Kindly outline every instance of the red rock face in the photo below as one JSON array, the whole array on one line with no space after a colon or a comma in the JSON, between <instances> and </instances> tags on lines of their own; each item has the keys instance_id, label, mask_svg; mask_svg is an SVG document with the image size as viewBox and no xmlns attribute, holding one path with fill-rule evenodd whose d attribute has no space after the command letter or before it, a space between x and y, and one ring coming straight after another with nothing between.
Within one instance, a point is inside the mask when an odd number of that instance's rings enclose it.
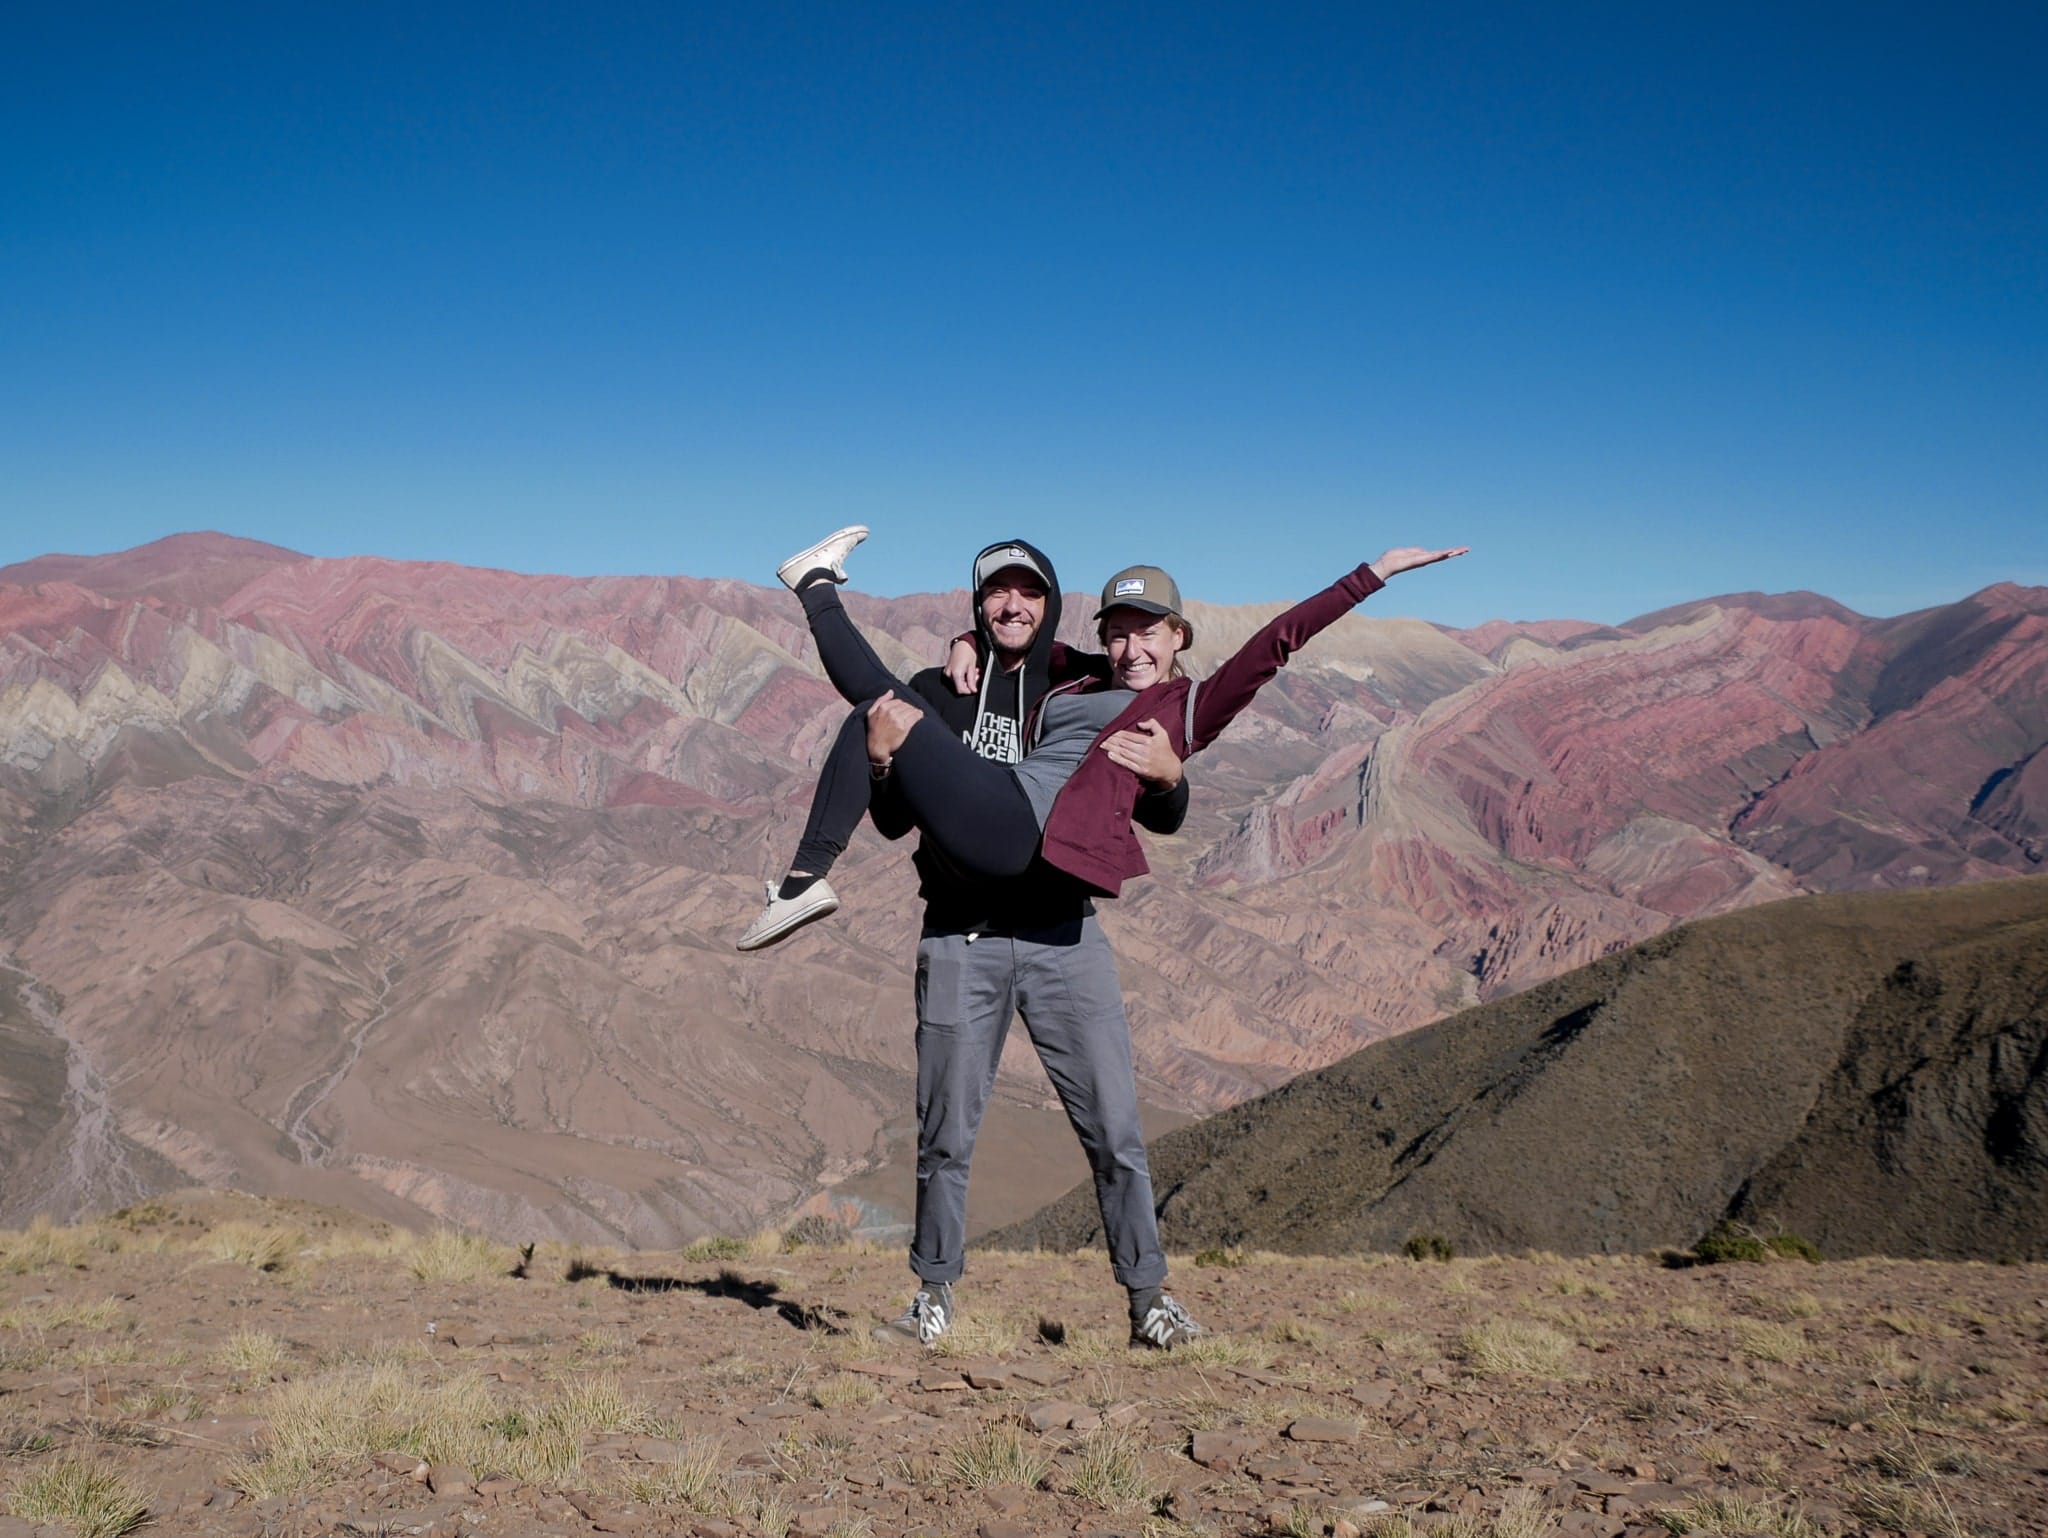
<instances>
[{"instance_id":1,"label":"red rock face","mask_svg":"<svg viewBox=\"0 0 2048 1538\"><path fill-rule=\"evenodd\" d=\"M0 573L0 862L0 1221L102 1206L186 1180L525 1232L644 1244L749 1228L822 1203L883 1155L911 1106L908 969L918 912L904 850L863 834L833 877L848 907L765 957L729 948L794 845L816 766L844 710L818 672L799 609L782 590L681 578L572 579L373 560L320 561L218 536L184 536L110 558L49 558ZM1104 912L1120 954L1146 1094L1173 1110L1205 1113L1479 998L1510 992L1688 919L1807 890L1970 879L2039 867L2048 799L2048 591L2002 586L1928 614L1871 622L1811 594L1709 600L1614 629L1558 620L1459 632L1354 615L1316 641L1193 769L1196 808L1180 838L1149 841L1157 875ZM903 673L934 659L968 612L958 594L848 603ZM1213 660L1274 610L1198 610L1206 658ZM1049 1093L1027 1051L1013 1044L1002 1093L1037 1104ZM40 1092L62 1066L61 1115Z\"/></svg>"}]
</instances>

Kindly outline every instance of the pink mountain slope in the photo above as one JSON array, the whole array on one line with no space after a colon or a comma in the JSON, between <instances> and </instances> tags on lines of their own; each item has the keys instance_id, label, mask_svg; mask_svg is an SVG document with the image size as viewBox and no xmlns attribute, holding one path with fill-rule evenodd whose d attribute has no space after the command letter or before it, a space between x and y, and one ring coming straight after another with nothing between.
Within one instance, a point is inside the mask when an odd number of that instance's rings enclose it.
<instances>
[{"instance_id":1,"label":"pink mountain slope","mask_svg":"<svg viewBox=\"0 0 2048 1538\"><path fill-rule=\"evenodd\" d=\"M857 1190L899 1139L910 1102L907 965L917 912L904 850L863 835L835 878L848 908L764 958L729 948L794 840L815 766L843 709L819 674L797 608L781 590L679 577L576 579L365 559L315 560L221 536L182 536L113 557L48 557L0 573L0 1221L87 1210L189 1180L515 1231L651 1243L754 1226ZM2043 848L2047 591L2003 586L1927 614L1873 622L1811 595L1714 599L1611 630L1563 620L1446 633L1361 612L1316 641L1195 770L1195 813L1179 839L1151 842L1157 874L1105 912L1121 952L1146 1094L1165 1110L1205 1113L1478 998L1502 995L1694 916L1827 887L1960 881L2039 868ZM934 658L967 611L959 594L849 602L902 672ZM1275 609L1200 609L1204 657L1220 656ZM1020 1045L1005 1065L1005 1103L1044 1105L1044 1079Z\"/></svg>"}]
</instances>

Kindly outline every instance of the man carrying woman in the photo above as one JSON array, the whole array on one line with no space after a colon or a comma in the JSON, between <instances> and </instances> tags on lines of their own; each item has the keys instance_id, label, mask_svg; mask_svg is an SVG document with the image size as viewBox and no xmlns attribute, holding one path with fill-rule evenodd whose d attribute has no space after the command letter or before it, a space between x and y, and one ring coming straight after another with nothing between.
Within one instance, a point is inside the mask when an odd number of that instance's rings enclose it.
<instances>
[{"instance_id":1,"label":"man carrying woman","mask_svg":"<svg viewBox=\"0 0 2048 1538\"><path fill-rule=\"evenodd\" d=\"M867 532L849 528L789 560L778 573L800 598L829 677L864 718L870 781L887 785L896 806L924 835L919 857L943 859L973 890L1016 881L1048 904L1019 924L923 937L919 950L919 1215L911 1262L923 1285L891 1330L929 1345L952 1325L952 1285L961 1272L967 1163L1011 1012L1019 1008L1090 1161L1115 1275L1129 1292L1132 1344L1171 1349L1201 1330L1168 1293L1136 1103L1129 1037L1113 963L1091 905L1148 868L1130 824L1146 800L1180 783L1180 761L1213 741L1300 646L1398 573L1464 554L1464 549L1393 549L1267 624L1199 686L1183 672L1179 656L1195 639L1172 578L1156 567L1128 567L1106 582L1096 618L1109 669L1052 687L1025 718L1026 753L1014 766L983 759L951 733L927 699L904 696L838 601L844 557ZM1033 1009L1057 1019L1043 1031ZM975 954L991 938L999 953Z\"/></svg>"}]
</instances>

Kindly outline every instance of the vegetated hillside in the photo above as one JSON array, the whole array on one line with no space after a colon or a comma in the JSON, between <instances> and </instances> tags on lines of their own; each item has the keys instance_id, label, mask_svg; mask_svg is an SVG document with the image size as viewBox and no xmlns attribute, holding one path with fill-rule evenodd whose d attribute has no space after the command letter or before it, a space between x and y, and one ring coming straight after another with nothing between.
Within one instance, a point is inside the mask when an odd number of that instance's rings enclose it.
<instances>
[{"instance_id":1,"label":"vegetated hillside","mask_svg":"<svg viewBox=\"0 0 2048 1538\"><path fill-rule=\"evenodd\" d=\"M1150 1152L1166 1247L1248 1246L1294 1252L1384 1251L1418 1234L1444 1235L1462 1251L1626 1252L1689 1243L1724 1217L1791 1229L1835 1256L1875 1253L1934 1258L2048 1257L2048 878L2026 878L1940 891L1799 898L1687 926L1517 995L1368 1048L1256 1100L1157 1140ZM990 1236L988 1244L1082 1247L1098 1242L1093 1190L1078 1188L1031 1219Z\"/></svg>"}]
</instances>

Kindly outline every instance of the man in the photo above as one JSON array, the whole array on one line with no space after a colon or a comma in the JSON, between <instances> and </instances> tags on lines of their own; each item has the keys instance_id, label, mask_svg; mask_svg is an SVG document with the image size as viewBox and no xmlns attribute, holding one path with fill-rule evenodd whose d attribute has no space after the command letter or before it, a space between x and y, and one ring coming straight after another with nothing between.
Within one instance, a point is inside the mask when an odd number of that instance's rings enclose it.
<instances>
[{"instance_id":1,"label":"man","mask_svg":"<svg viewBox=\"0 0 2048 1538\"><path fill-rule=\"evenodd\" d=\"M916 1217L909 1261L921 1284L903 1313L876 1334L930 1346L953 1328L953 1288L964 1270L967 1190L972 1153L1012 1016L1019 1014L1090 1161L1114 1273L1129 1292L1133 1344L1170 1349L1201 1331L1163 1288L1166 1274L1139 1118L1129 1032L1113 955L1085 890L1041 862L1016 881L998 884L963 879L930 844L922 842L914 858L925 906L916 973L919 1144ZM918 674L910 683L980 755L1006 763L1022 759L1033 708L1051 684L1100 662L1055 643L1061 596L1052 563L1034 546L1013 539L979 552L973 566L974 622L980 675L973 693L957 693L937 667ZM1112 750L1127 757L1147 784L1133 815L1148 830L1172 834L1185 818L1188 794L1179 761L1157 731L1125 733ZM886 837L901 838L913 823L889 784L885 754L873 751L873 821Z\"/></svg>"}]
</instances>

